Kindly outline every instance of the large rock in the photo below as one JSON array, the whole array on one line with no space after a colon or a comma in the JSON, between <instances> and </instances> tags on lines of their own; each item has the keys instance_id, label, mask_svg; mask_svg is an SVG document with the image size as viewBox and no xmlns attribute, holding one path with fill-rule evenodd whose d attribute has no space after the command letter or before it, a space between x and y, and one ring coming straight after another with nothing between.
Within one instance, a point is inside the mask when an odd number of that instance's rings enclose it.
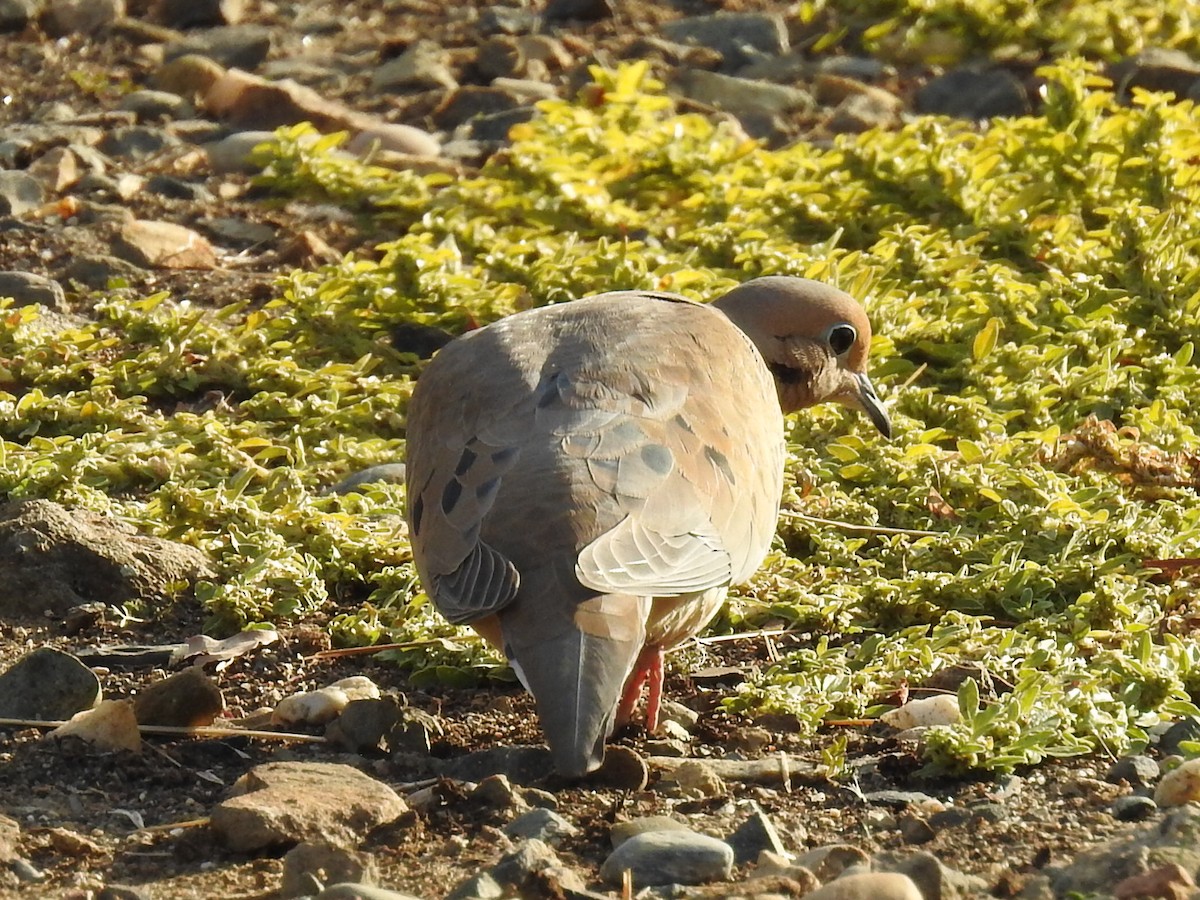
<instances>
[{"instance_id":1,"label":"large rock","mask_svg":"<svg viewBox=\"0 0 1200 900\"><path fill-rule=\"evenodd\" d=\"M375 827L392 822L408 810L406 802L389 787L346 765L330 763L275 762L256 767L238 781L240 794L215 806L210 816L211 826L222 842L233 851L246 853L308 841L322 841L345 847L354 847Z\"/></svg>"},{"instance_id":2,"label":"large rock","mask_svg":"<svg viewBox=\"0 0 1200 900\"><path fill-rule=\"evenodd\" d=\"M117 606L133 600L156 600L168 594L176 584L215 576L207 557L195 547L140 534L113 518L82 510L69 510L48 500L27 500L0 505L0 617L60 615L72 607L95 601Z\"/></svg>"}]
</instances>

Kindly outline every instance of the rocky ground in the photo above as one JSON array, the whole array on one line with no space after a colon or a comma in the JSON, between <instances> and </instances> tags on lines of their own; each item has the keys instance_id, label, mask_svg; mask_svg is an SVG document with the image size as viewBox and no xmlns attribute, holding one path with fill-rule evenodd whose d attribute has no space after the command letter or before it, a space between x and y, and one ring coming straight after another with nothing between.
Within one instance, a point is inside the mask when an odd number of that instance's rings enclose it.
<instances>
[{"instance_id":1,"label":"rocky ground","mask_svg":"<svg viewBox=\"0 0 1200 900\"><path fill-rule=\"evenodd\" d=\"M780 648L764 638L710 645L676 662L669 689L676 701L666 735L621 734L613 766L592 784L567 786L547 777L529 700L515 689L412 691L397 671L369 657L319 656L328 643L317 622L259 641L200 647L201 612L184 608L164 622L118 617L121 595L141 596L204 565L178 548L139 546L131 535L57 507L6 506L0 514L0 724L0 893L47 897L259 897L312 895L333 882L366 882L420 897L584 897L634 892L652 884L708 884L655 890L652 896L804 896L843 872L875 873L822 888L819 897L1062 897L1073 891L1131 897L1186 897L1191 887L1200 821L1191 807L1163 810L1191 798L1189 782L1159 784L1158 768L1181 734L1164 736L1154 759L1074 761L991 782L923 779L912 740L884 726L847 723L815 741L790 733L785 722L741 722L717 707L732 678ZM804 26L770 2L551 0L543 6L426 2L272 3L91 0L0 0L0 294L86 317L92 292L117 280L146 295L160 289L205 305L271 297L277 275L370 248L380 236L337 210L265 196L252 186L248 151L276 126L304 120L355 135L351 147L386 165L464 174L485 161L543 97L569 96L587 81L587 65L646 58L684 106L737 121L748 134L776 145L897 124L914 113L937 112L971 118L1028 113L1038 105L1033 65L898 69L867 57L812 52L822 23ZM1163 52L1128 61L1112 73L1124 84L1200 92L1200 64ZM288 696L361 675L328 704L356 698L331 735L307 711L275 724L259 715ZM95 701L98 692L122 702L104 707L106 749L17 721L64 718ZM216 719L285 731L281 737L220 733L200 737L130 732L131 722L188 723ZM66 619L46 619L28 600L56 590L80 600Z\"/></svg>"}]
</instances>

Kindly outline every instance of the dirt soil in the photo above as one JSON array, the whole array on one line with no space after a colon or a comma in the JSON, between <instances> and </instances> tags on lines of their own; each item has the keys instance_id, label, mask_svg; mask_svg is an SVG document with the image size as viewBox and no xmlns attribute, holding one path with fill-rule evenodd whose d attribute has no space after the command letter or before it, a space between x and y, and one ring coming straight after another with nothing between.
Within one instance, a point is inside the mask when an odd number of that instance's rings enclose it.
<instances>
[{"instance_id":1,"label":"dirt soil","mask_svg":"<svg viewBox=\"0 0 1200 900\"><path fill-rule=\"evenodd\" d=\"M803 637L795 635L770 646L762 639L710 645L674 664L667 694L702 712L690 751L695 756L799 754L819 764L822 750L844 736L850 769L840 782L797 778L789 790L731 783L721 797L679 802L654 788L636 791L553 784L561 813L580 829L559 848L562 857L592 882L609 849L608 827L615 819L673 811L699 830L725 836L747 815L741 801L756 799L793 850L843 842L873 853L888 849L929 851L957 870L981 875L996 896L1013 896L1027 873L1071 859L1080 848L1125 828L1108 813L1113 797L1127 790L1102 783L1109 760L1095 759L1048 765L1001 782L924 780L912 748L898 744L881 726L845 725L809 741L772 722L764 746L757 726L719 711L729 685L699 683L688 675L702 667L763 665ZM147 738L141 753L98 753L74 744L47 741L33 728L0 727L0 813L21 822L21 851L46 877L40 884L11 885L5 896L93 897L101 885L126 884L153 898L276 897L283 853L250 858L229 853L212 838L203 817L254 764L280 759L345 761L397 787L427 777L427 772L393 760L344 755L322 745L260 740ZM436 716L446 731L433 748L434 758L450 758L491 746L540 742L530 701L518 688L412 691L402 673L365 655L332 661L314 655L323 646L320 621L282 633L279 643L233 662L216 675L233 716L269 705L286 695L359 673L406 695L411 704ZM116 106L123 82L145 87L156 64L122 35L52 37L34 26L0 38L0 125L34 121L47 104L62 102L100 122ZM380 883L424 897L440 897L462 878L497 860L506 813L450 794L447 803L430 814L413 814L371 836L364 845L379 867ZM121 202L136 218L193 223L223 216L266 224L284 234L304 225L340 251L368 249L377 239L350 222L257 194L242 176L205 176L199 155L169 161L170 170L207 188L207 199L174 199L141 190ZM455 48L473 40L467 5L412 1L397 4L339 3L340 26L312 36L333 57L382 59L419 34ZM201 610L186 610L167 622L107 621L71 636L60 622L0 623L0 669L42 644L72 651L99 644L162 644L180 641L202 630ZM9 221L0 232L0 269L55 275L76 255L111 252L103 221L86 220L59 227ZM210 305L272 296L274 279L291 266L280 253L250 253L238 264L206 273L146 271L133 280L138 291L163 290ZM568 45L583 60L638 33L652 33L661 20L715 11L712 4L661 0L621 6L617 16L572 29ZM335 90L333 98L393 120L426 127L432 103L425 95L385 99L366 90L370 66ZM298 49L302 36L292 27L300 4L250 4L247 20L273 29L276 59ZM964 807L989 802L999 815L938 827L904 827L927 819L940 806ZM131 696L164 672L109 670L101 676L107 697ZM924 792L934 800L925 806L866 799L881 789ZM127 161L126 170L148 176L167 162ZM646 735L635 728L618 740L644 751ZM899 89L906 94L923 74L914 73ZM771 6L747 1L725 9Z\"/></svg>"}]
</instances>

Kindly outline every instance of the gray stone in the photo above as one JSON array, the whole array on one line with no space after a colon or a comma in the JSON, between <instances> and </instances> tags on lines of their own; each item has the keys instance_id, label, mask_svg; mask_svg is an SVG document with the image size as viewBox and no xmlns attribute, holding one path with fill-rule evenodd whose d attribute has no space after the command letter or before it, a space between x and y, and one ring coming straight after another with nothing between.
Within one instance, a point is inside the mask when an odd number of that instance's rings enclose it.
<instances>
[{"instance_id":1,"label":"gray stone","mask_svg":"<svg viewBox=\"0 0 1200 900\"><path fill-rule=\"evenodd\" d=\"M136 125L116 128L107 133L99 145L100 150L110 156L134 159L144 159L160 153L172 147L178 146L180 142L161 128Z\"/></svg>"},{"instance_id":2,"label":"gray stone","mask_svg":"<svg viewBox=\"0 0 1200 900\"><path fill-rule=\"evenodd\" d=\"M371 87L378 92L387 92L410 88L441 88L452 90L459 84L446 65L446 51L434 42L421 40L409 47L399 56L380 65L372 74Z\"/></svg>"},{"instance_id":3,"label":"gray stone","mask_svg":"<svg viewBox=\"0 0 1200 900\"><path fill-rule=\"evenodd\" d=\"M531 838L524 841L517 849L501 858L490 870L492 877L500 884L521 888L532 876L551 870L560 870L562 865L555 851L544 841L535 838Z\"/></svg>"},{"instance_id":4,"label":"gray stone","mask_svg":"<svg viewBox=\"0 0 1200 900\"><path fill-rule=\"evenodd\" d=\"M392 822L407 811L407 805L392 789L349 766L332 763L277 762L257 766L239 780L243 793L216 805L209 816L212 829L225 846L234 851L247 853L306 840L325 841L341 846L354 847L375 827Z\"/></svg>"},{"instance_id":5,"label":"gray stone","mask_svg":"<svg viewBox=\"0 0 1200 900\"><path fill-rule=\"evenodd\" d=\"M18 846L20 840L21 830L19 822L0 814L0 865L9 865L20 856Z\"/></svg>"},{"instance_id":6,"label":"gray stone","mask_svg":"<svg viewBox=\"0 0 1200 900\"><path fill-rule=\"evenodd\" d=\"M1160 778L1160 766L1153 758L1143 755L1136 755L1121 758L1111 766L1105 776L1105 780L1114 784L1124 782L1133 787L1143 787L1152 784Z\"/></svg>"},{"instance_id":7,"label":"gray stone","mask_svg":"<svg viewBox=\"0 0 1200 900\"><path fill-rule=\"evenodd\" d=\"M513 126L532 120L537 112L535 105L515 107L511 109L495 113L476 116L469 121L466 130L470 140L500 143L507 141L509 133Z\"/></svg>"},{"instance_id":8,"label":"gray stone","mask_svg":"<svg viewBox=\"0 0 1200 900\"><path fill-rule=\"evenodd\" d=\"M788 50L788 34L782 15L770 13L739 13L721 12L708 15L684 18L663 24L663 34L670 40L710 47L721 53L725 60L727 68L734 69L756 61L764 56L778 56Z\"/></svg>"},{"instance_id":9,"label":"gray stone","mask_svg":"<svg viewBox=\"0 0 1200 900\"><path fill-rule=\"evenodd\" d=\"M279 892L284 899L312 894L313 882L319 885L329 881L340 883L353 882L356 887L363 887L377 879L372 856L320 841L305 841L292 848L284 857Z\"/></svg>"},{"instance_id":10,"label":"gray stone","mask_svg":"<svg viewBox=\"0 0 1200 900\"><path fill-rule=\"evenodd\" d=\"M807 900L934 900L929 895L925 895L911 879L898 873L865 873L845 876L804 895Z\"/></svg>"},{"instance_id":11,"label":"gray stone","mask_svg":"<svg viewBox=\"0 0 1200 900\"><path fill-rule=\"evenodd\" d=\"M204 220L200 223L203 229L224 245L244 249L258 247L271 243L278 235L277 229L266 224L227 217L219 217Z\"/></svg>"},{"instance_id":12,"label":"gray stone","mask_svg":"<svg viewBox=\"0 0 1200 900\"><path fill-rule=\"evenodd\" d=\"M549 0L543 12L543 18L548 22L557 22L570 20L585 21L598 21L613 17L615 10L613 0Z\"/></svg>"},{"instance_id":13,"label":"gray stone","mask_svg":"<svg viewBox=\"0 0 1200 900\"><path fill-rule=\"evenodd\" d=\"M512 838L519 839L535 838L549 845L556 845L566 836L576 833L577 829L567 820L550 809L535 808L515 819L502 829L503 833Z\"/></svg>"},{"instance_id":14,"label":"gray stone","mask_svg":"<svg viewBox=\"0 0 1200 900\"><path fill-rule=\"evenodd\" d=\"M20 31L30 22L36 18L40 10L40 0L0 0L0 32Z\"/></svg>"},{"instance_id":15,"label":"gray stone","mask_svg":"<svg viewBox=\"0 0 1200 900\"><path fill-rule=\"evenodd\" d=\"M964 874L945 865L935 856L926 852L905 853L892 852L875 855L874 866L879 871L899 873L905 875L915 883L920 891L919 895L927 900L967 900L984 893L987 888L986 882L980 877Z\"/></svg>"},{"instance_id":16,"label":"gray stone","mask_svg":"<svg viewBox=\"0 0 1200 900\"><path fill-rule=\"evenodd\" d=\"M493 34L498 33L515 35L529 33L536 30L541 20L538 14L529 9L512 6L486 6L480 16L479 25L482 34Z\"/></svg>"},{"instance_id":17,"label":"gray stone","mask_svg":"<svg viewBox=\"0 0 1200 900\"><path fill-rule=\"evenodd\" d=\"M734 858L733 849L723 841L690 831L659 831L639 834L624 842L608 856L600 871L600 878L610 884L621 885L624 870L631 870L635 885L699 884L715 880L730 880Z\"/></svg>"},{"instance_id":18,"label":"gray stone","mask_svg":"<svg viewBox=\"0 0 1200 900\"><path fill-rule=\"evenodd\" d=\"M365 884L349 883L344 883L328 886L317 895L317 900L422 900L412 895ZM494 896L500 897L502 893Z\"/></svg>"},{"instance_id":19,"label":"gray stone","mask_svg":"<svg viewBox=\"0 0 1200 900\"><path fill-rule=\"evenodd\" d=\"M215 197L201 184L191 182L179 177L157 173L150 176L145 185L145 189L152 194L173 199L187 200L199 203L212 203Z\"/></svg>"},{"instance_id":20,"label":"gray stone","mask_svg":"<svg viewBox=\"0 0 1200 900\"><path fill-rule=\"evenodd\" d=\"M97 676L74 656L48 647L43 647L28 653L0 675L0 717L29 719L64 720L83 710L90 709L101 699L101 687Z\"/></svg>"},{"instance_id":21,"label":"gray stone","mask_svg":"<svg viewBox=\"0 0 1200 900\"><path fill-rule=\"evenodd\" d=\"M24 171L2 170L0 174L0 214L20 216L39 207L44 199L44 191L39 181Z\"/></svg>"},{"instance_id":22,"label":"gray stone","mask_svg":"<svg viewBox=\"0 0 1200 900\"><path fill-rule=\"evenodd\" d=\"M10 271L0 273L0 297L11 297L15 306L41 305L62 311L66 310L64 290L55 280L43 276L30 273Z\"/></svg>"},{"instance_id":23,"label":"gray stone","mask_svg":"<svg viewBox=\"0 0 1200 900\"><path fill-rule=\"evenodd\" d=\"M676 73L672 86L677 91L690 99L726 110L737 114L748 109L762 111L773 115L814 109L816 104L811 94L800 88L763 81L752 80L699 69L682 69Z\"/></svg>"},{"instance_id":24,"label":"gray stone","mask_svg":"<svg viewBox=\"0 0 1200 900\"><path fill-rule=\"evenodd\" d=\"M859 133L875 128L886 128L898 126L903 108L903 102L893 94L878 88L872 88L846 96L840 101L826 122L826 127L831 131L837 133Z\"/></svg>"},{"instance_id":25,"label":"gray stone","mask_svg":"<svg viewBox=\"0 0 1200 900\"><path fill-rule=\"evenodd\" d=\"M1006 69L963 67L949 71L933 79L918 90L914 98L914 107L918 113L940 115L977 120L1000 116L1018 116L1030 113L1030 102L1023 84Z\"/></svg>"},{"instance_id":26,"label":"gray stone","mask_svg":"<svg viewBox=\"0 0 1200 900\"><path fill-rule=\"evenodd\" d=\"M1140 795L1123 795L1112 802L1111 811L1114 818L1120 821L1142 821L1155 813L1159 808L1152 798Z\"/></svg>"},{"instance_id":27,"label":"gray stone","mask_svg":"<svg viewBox=\"0 0 1200 900\"><path fill-rule=\"evenodd\" d=\"M235 25L241 20L245 12L245 0L156 0L155 7L156 18L163 24L176 29L185 29L210 26Z\"/></svg>"},{"instance_id":28,"label":"gray stone","mask_svg":"<svg viewBox=\"0 0 1200 900\"><path fill-rule=\"evenodd\" d=\"M133 112L138 122L157 121L185 117L191 114L190 104L177 94L165 91L144 89L131 92L120 99L118 108Z\"/></svg>"},{"instance_id":29,"label":"gray stone","mask_svg":"<svg viewBox=\"0 0 1200 900\"><path fill-rule=\"evenodd\" d=\"M269 60L263 64L261 71L262 77L274 80L290 79L306 86L340 92L347 80L346 74L332 67L321 65L305 59L289 59Z\"/></svg>"},{"instance_id":30,"label":"gray stone","mask_svg":"<svg viewBox=\"0 0 1200 900\"><path fill-rule=\"evenodd\" d=\"M360 155L379 149L420 156L433 157L439 156L441 151L439 141L427 132L415 127L398 123L378 122L356 134L344 147L348 152Z\"/></svg>"},{"instance_id":31,"label":"gray stone","mask_svg":"<svg viewBox=\"0 0 1200 900\"><path fill-rule=\"evenodd\" d=\"M50 0L43 19L44 26L52 35L59 36L71 34L95 34L112 25L126 14L126 6L124 0Z\"/></svg>"},{"instance_id":32,"label":"gray stone","mask_svg":"<svg viewBox=\"0 0 1200 900\"><path fill-rule=\"evenodd\" d=\"M755 801L749 801L749 815L725 841L733 850L736 864L741 865L757 860L761 852L765 850L782 855L788 853L778 833L770 819Z\"/></svg>"},{"instance_id":33,"label":"gray stone","mask_svg":"<svg viewBox=\"0 0 1200 900\"><path fill-rule=\"evenodd\" d=\"M523 105L522 101L506 91L491 87L465 86L455 91L433 114L434 123L440 128L451 129L478 117L509 111Z\"/></svg>"},{"instance_id":34,"label":"gray stone","mask_svg":"<svg viewBox=\"0 0 1200 900\"><path fill-rule=\"evenodd\" d=\"M164 63L189 54L194 54L205 57L227 67L254 70L265 60L271 49L271 32L269 28L256 25L232 25L217 27L191 34L180 40L169 43L164 47Z\"/></svg>"},{"instance_id":35,"label":"gray stone","mask_svg":"<svg viewBox=\"0 0 1200 900\"><path fill-rule=\"evenodd\" d=\"M847 870L870 865L870 859L864 851L855 846L843 844L829 844L811 849L799 855L794 863L811 871L822 883L831 881Z\"/></svg>"},{"instance_id":36,"label":"gray stone","mask_svg":"<svg viewBox=\"0 0 1200 900\"><path fill-rule=\"evenodd\" d=\"M115 606L139 599L157 601L173 593L177 584L215 575L204 553L196 548L160 538L139 534L115 518L80 509L69 510L49 500L18 500L0 506L0 616L11 619L29 616L42 617L47 609L59 615L80 604L100 600Z\"/></svg>"},{"instance_id":37,"label":"gray stone","mask_svg":"<svg viewBox=\"0 0 1200 900\"><path fill-rule=\"evenodd\" d=\"M460 883L446 896L445 900L497 900L506 896L506 891L494 877L488 872L479 872Z\"/></svg>"},{"instance_id":38,"label":"gray stone","mask_svg":"<svg viewBox=\"0 0 1200 900\"><path fill-rule=\"evenodd\" d=\"M1193 742L1200 741L1200 718L1194 717L1188 717L1179 720L1173 724L1163 733L1158 742L1158 750L1164 757L1178 755L1181 751L1181 744L1185 742Z\"/></svg>"},{"instance_id":39,"label":"gray stone","mask_svg":"<svg viewBox=\"0 0 1200 900\"><path fill-rule=\"evenodd\" d=\"M636 818L628 821L614 823L610 831L610 839L614 849L637 835L645 833L673 831L691 832L687 825L667 815L653 815Z\"/></svg>"},{"instance_id":40,"label":"gray stone","mask_svg":"<svg viewBox=\"0 0 1200 900\"><path fill-rule=\"evenodd\" d=\"M260 167L253 163L252 156L255 148L263 144L274 144L278 141L272 131L242 131L230 135L220 141L205 147L211 169L219 174L243 173L248 174L258 172Z\"/></svg>"},{"instance_id":41,"label":"gray stone","mask_svg":"<svg viewBox=\"0 0 1200 900\"><path fill-rule=\"evenodd\" d=\"M1121 95L1127 97L1135 87L1151 91L1171 92L1181 99L1188 96L1200 80L1200 61L1195 60L1183 51L1164 48L1150 48L1133 57L1117 62L1111 66L1109 74Z\"/></svg>"},{"instance_id":42,"label":"gray stone","mask_svg":"<svg viewBox=\"0 0 1200 900\"><path fill-rule=\"evenodd\" d=\"M131 263L113 256L101 255L85 255L73 259L59 274L62 279L78 283L92 290L104 290L114 282L120 280L131 281L137 279L144 271Z\"/></svg>"},{"instance_id":43,"label":"gray stone","mask_svg":"<svg viewBox=\"0 0 1200 900\"><path fill-rule=\"evenodd\" d=\"M96 896L96 900L151 900L151 896L147 891L131 885L116 883L109 883L104 886Z\"/></svg>"}]
</instances>

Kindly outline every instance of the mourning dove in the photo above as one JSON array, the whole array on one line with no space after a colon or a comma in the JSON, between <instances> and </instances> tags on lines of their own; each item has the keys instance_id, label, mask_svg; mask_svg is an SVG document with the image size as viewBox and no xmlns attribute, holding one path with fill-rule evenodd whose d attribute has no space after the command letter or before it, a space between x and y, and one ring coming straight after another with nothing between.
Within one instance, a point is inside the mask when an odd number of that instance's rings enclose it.
<instances>
[{"instance_id":1,"label":"mourning dove","mask_svg":"<svg viewBox=\"0 0 1200 900\"><path fill-rule=\"evenodd\" d=\"M749 579L768 552L777 521L785 456L783 414L829 400L863 411L884 435L890 435L889 419L865 372L872 328L861 306L847 294L819 282L791 277L766 277L749 281L708 306L665 293L621 291L519 313L456 339L441 349L420 377L408 410L408 516L415 563L425 590L449 622L470 624L504 653L534 700L558 772L575 778L599 767L613 722L629 716L649 676L647 727L655 728L662 683L662 653L699 632L717 612L729 586Z\"/></svg>"}]
</instances>

